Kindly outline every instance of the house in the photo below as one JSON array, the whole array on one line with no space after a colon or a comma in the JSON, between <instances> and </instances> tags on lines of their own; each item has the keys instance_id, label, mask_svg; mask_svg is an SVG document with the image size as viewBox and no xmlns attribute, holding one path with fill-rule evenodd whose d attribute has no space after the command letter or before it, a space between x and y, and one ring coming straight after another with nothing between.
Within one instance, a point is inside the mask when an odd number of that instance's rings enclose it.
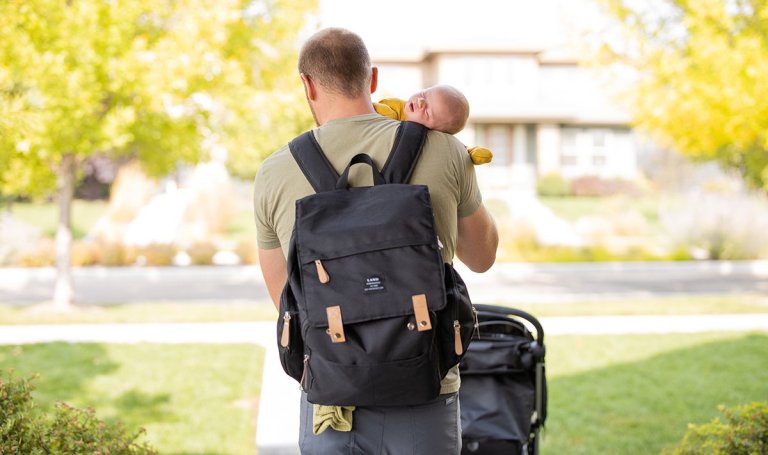
<instances>
[{"instance_id":1,"label":"house","mask_svg":"<svg viewBox=\"0 0 768 455\"><path fill-rule=\"evenodd\" d=\"M590 2L547 0L535 2L481 0L461 9L454 3L396 1L381 9L380 14L417 9L412 15L427 17L429 21L410 21L408 15L381 36L381 29L355 26L367 12L358 4L342 0L326 0L321 3L326 24L345 26L359 33L368 44L374 64L379 68L379 87L373 98L396 97L405 98L419 89L436 84L451 84L464 92L470 102L471 110L467 128L456 136L466 144L487 146L495 153L493 163L476 168L484 192L515 190L533 191L538 176L556 173L568 179L587 176L633 180L638 177L637 150L628 112L613 103L597 72L580 64L574 51L570 50L562 24L568 17L586 11L584 4ZM463 23L474 23L488 25L474 28L471 34L440 34L441 30ZM385 16L383 21L398 21L393 17ZM418 28L427 28L426 32L417 35Z\"/></svg>"},{"instance_id":2,"label":"house","mask_svg":"<svg viewBox=\"0 0 768 455\"><path fill-rule=\"evenodd\" d=\"M485 188L490 190L519 189L532 189L537 176L557 173L568 179L591 175L606 178L635 179L638 172L635 147L628 114L611 104L597 77L590 70L580 66L575 58L551 53L541 49L431 49L410 58L372 57L380 72L380 88L376 95L403 97L418 88L439 84L449 84L461 89L470 101L471 111L467 128L458 135L465 144L486 146L494 152L494 161L488 166L479 167L478 172Z\"/></svg>"}]
</instances>

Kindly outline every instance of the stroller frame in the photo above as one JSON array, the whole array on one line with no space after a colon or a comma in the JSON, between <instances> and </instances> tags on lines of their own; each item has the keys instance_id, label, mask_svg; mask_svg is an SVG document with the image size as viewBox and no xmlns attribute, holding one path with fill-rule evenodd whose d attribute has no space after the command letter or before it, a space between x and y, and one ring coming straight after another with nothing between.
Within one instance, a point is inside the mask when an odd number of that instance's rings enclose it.
<instances>
[{"instance_id":1,"label":"stroller frame","mask_svg":"<svg viewBox=\"0 0 768 455\"><path fill-rule=\"evenodd\" d=\"M484 304L475 304L477 319L477 331L460 366L462 385L460 393L463 433L463 444L462 455L489 455L493 454L538 455L541 429L546 419L547 409L547 393L546 389L544 331L539 321L529 313L513 308Z\"/></svg>"}]
</instances>

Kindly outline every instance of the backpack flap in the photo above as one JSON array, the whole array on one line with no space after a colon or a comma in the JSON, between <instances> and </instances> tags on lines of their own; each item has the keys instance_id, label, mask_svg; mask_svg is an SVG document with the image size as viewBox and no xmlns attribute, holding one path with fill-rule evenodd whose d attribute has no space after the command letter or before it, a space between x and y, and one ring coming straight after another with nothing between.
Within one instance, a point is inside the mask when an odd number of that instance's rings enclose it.
<instances>
[{"instance_id":1,"label":"backpack flap","mask_svg":"<svg viewBox=\"0 0 768 455\"><path fill-rule=\"evenodd\" d=\"M296 205L296 243L299 247L298 256L301 269L303 292L302 302L310 324L315 327L329 327L327 307L339 306L344 324L415 314L414 296L424 295L427 311L434 312L443 309L446 303L445 289L435 277L443 277L443 263L434 229L429 194L425 186L389 184L319 193L299 200Z\"/></svg>"}]
</instances>

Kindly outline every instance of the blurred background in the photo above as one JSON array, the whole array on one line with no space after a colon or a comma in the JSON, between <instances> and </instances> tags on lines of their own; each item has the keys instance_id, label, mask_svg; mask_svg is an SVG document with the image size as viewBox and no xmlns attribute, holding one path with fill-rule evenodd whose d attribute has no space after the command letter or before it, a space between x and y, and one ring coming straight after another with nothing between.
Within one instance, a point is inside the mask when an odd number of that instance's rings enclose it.
<instances>
[{"instance_id":1,"label":"blurred background","mask_svg":"<svg viewBox=\"0 0 768 455\"><path fill-rule=\"evenodd\" d=\"M379 70L379 87L373 98L404 97L433 84L454 84L472 105L467 127L456 136L466 144L491 148L494 161L476 168L482 191L502 234L495 274L477 284L483 300L517 305L542 317L613 315L723 315L768 313L768 189L768 2L757 0L546 0L406 1L370 2L346 0L132 0L11 0L0 3L0 294L3 298L0 321L5 324L50 323L269 320L275 314L259 281L251 184L262 160L296 135L314 126L296 70L298 47L317 28L340 25L362 35ZM588 423L566 430L568 419L554 415L548 453L656 453L681 437L687 422L709 420L722 402L733 406L767 396L766 335L701 332L694 335L624 335L606 352L607 338L553 338L554 374L567 389L553 389L553 401ZM641 400L593 413L559 399L610 390L619 395L626 378L682 360L688 365L704 363L707 374L679 372L655 379L676 384L661 392L642 389L658 399L657 408ZM152 393L137 387L107 414L131 423L169 425L171 391ZM170 453L252 453L254 424L245 417L242 445L225 449L221 438L197 444L152 431L149 439ZM732 384L735 377L716 377L731 368L699 357L713 345L742 360L740 371L761 371L741 387L719 390L713 383ZM666 409L668 395L711 373L698 407L683 399ZM10 348L0 353L0 366L35 365ZM614 434L638 433L630 442L605 441L602 429L610 420ZM255 412L258 395L232 400L241 412ZM556 347L576 346L585 350L581 364ZM258 375L232 387L258 390ZM593 390L599 372L617 381ZM45 368L46 348L40 344L39 369ZM677 357L669 352L684 344L691 348ZM157 414L136 413L142 402ZM100 352L76 353L89 359L103 356ZM145 354L124 354L143 364ZM559 283L563 285L553 299L546 296Z\"/></svg>"}]
</instances>

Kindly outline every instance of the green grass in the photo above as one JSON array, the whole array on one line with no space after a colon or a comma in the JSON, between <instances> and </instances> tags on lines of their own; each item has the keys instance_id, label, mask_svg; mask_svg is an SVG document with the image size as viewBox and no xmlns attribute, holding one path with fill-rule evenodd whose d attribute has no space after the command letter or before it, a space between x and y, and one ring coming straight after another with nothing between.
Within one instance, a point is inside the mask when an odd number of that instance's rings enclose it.
<instances>
[{"instance_id":1,"label":"green grass","mask_svg":"<svg viewBox=\"0 0 768 455\"><path fill-rule=\"evenodd\" d=\"M662 448L672 446L682 438L689 422L704 423L718 416L718 405L732 406L768 399L768 334L737 334L717 334L634 335L630 336L568 336L550 337L547 343L547 371L549 382L549 417L543 438L542 454L610 454L621 455L658 454Z\"/></svg>"},{"instance_id":2,"label":"green grass","mask_svg":"<svg viewBox=\"0 0 768 455\"><path fill-rule=\"evenodd\" d=\"M76 306L69 312L52 312L49 306L0 306L0 325L33 324L103 323L126 323L211 322L231 322L276 320L277 312L271 304L222 304L183 302L172 303L144 302L120 305L102 305Z\"/></svg>"},{"instance_id":3,"label":"green grass","mask_svg":"<svg viewBox=\"0 0 768 455\"><path fill-rule=\"evenodd\" d=\"M43 203L14 203L11 207L11 213L20 220L29 224L39 227L44 235L54 237L58 219L58 209L56 204L52 202L45 202ZM96 223L105 210L107 206L106 201L96 201L74 200L72 210L72 222L73 238L79 239L85 236Z\"/></svg>"},{"instance_id":4,"label":"green grass","mask_svg":"<svg viewBox=\"0 0 768 455\"><path fill-rule=\"evenodd\" d=\"M503 302L496 304L517 308L528 312L538 317L557 316L625 315L680 315L703 314L737 314L768 313L768 296L762 295L737 295L733 296L713 295L711 296L642 298L615 300L593 300L556 303L533 303L529 304L521 303L508 304Z\"/></svg>"},{"instance_id":5,"label":"green grass","mask_svg":"<svg viewBox=\"0 0 768 455\"><path fill-rule=\"evenodd\" d=\"M549 383L549 416L543 436L542 454L613 454L620 455L658 454L661 449L675 444L683 436L689 422L706 422L719 415L718 404L730 406L768 398L768 334L701 333L691 334L600 336L554 336L547 339L547 372ZM59 400L81 407L93 406L101 419L123 421L130 429L147 428L146 439L164 454L254 454L255 426L263 353L259 348L241 345L73 344L55 343L0 348L0 368L14 368L22 375L40 372L35 396L46 410Z\"/></svg>"},{"instance_id":6,"label":"green grass","mask_svg":"<svg viewBox=\"0 0 768 455\"><path fill-rule=\"evenodd\" d=\"M70 312L52 312L48 306L22 306L0 305L0 325L35 324L105 323L231 322L275 320L278 312L269 304L231 304L183 302L145 302L119 305L99 305L77 306ZM596 301L578 301L559 303L534 303L530 304L493 302L497 305L514 307L528 312L539 318L554 316L627 315L678 315L701 314L747 314L768 312L768 297L760 295L737 295L733 296L713 296L648 298Z\"/></svg>"},{"instance_id":7,"label":"green grass","mask_svg":"<svg viewBox=\"0 0 768 455\"><path fill-rule=\"evenodd\" d=\"M13 368L22 376L39 371L35 396L44 409L52 409L54 402L63 401L78 407L94 407L97 417L108 421L121 420L131 431L143 426L147 431L146 440L163 454L255 454L255 421L260 390L263 349L246 345L171 345L139 344L133 345L53 343L12 347L0 345L0 369Z\"/></svg>"},{"instance_id":8,"label":"green grass","mask_svg":"<svg viewBox=\"0 0 768 455\"><path fill-rule=\"evenodd\" d=\"M35 324L104 323L233 322L275 320L278 312L269 304L231 304L183 302L145 302L117 305L99 305L77 306L70 312L52 312L48 306L22 306L0 305L0 325ZM760 295L737 295L733 296L713 296L649 298L596 301L578 301L559 303L536 303L532 304L493 302L497 305L514 307L528 312L539 318L554 316L629 315L735 314L768 313L768 297Z\"/></svg>"},{"instance_id":9,"label":"green grass","mask_svg":"<svg viewBox=\"0 0 768 455\"><path fill-rule=\"evenodd\" d=\"M654 223L658 221L658 212L663 203L659 197L653 196L641 196L637 197L621 195L601 197L541 197L540 201L555 212L560 217L570 222L574 222L582 216L611 213L632 208L638 210L649 222Z\"/></svg>"},{"instance_id":10,"label":"green grass","mask_svg":"<svg viewBox=\"0 0 768 455\"><path fill-rule=\"evenodd\" d=\"M11 213L19 220L40 228L43 234L48 237L54 237L57 223L58 211L57 204L50 202L40 203L14 203L11 207ZM75 239L81 239L93 228L107 208L107 201L100 201L73 200L72 223L73 235ZM252 206L248 204L238 204L231 221L225 232L225 237L233 241L255 239L256 231Z\"/></svg>"}]
</instances>

